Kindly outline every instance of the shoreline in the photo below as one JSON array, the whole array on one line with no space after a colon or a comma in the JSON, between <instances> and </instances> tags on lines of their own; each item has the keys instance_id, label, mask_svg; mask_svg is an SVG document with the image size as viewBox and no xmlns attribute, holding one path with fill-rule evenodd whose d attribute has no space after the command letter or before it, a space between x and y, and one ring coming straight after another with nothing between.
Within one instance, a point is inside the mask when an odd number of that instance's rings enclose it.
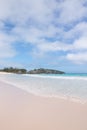
<instances>
[{"instance_id":1,"label":"shoreline","mask_svg":"<svg viewBox=\"0 0 87 130\"><path fill-rule=\"evenodd\" d=\"M19 88L19 89L24 91L28 93L29 94L31 94L39 97L46 98L54 98L55 99L56 98L66 100L66 101L69 100L69 101L78 103L85 104L87 103L87 99L78 97L79 96L74 96L59 94L58 95L50 94L52 95L48 94L44 94L36 92L33 91L33 92L29 90L29 92L26 87L22 86L24 87L19 87L22 85L18 84L15 84L17 83L8 80L7 81L5 77L5 80L2 76L2 78L0 77L2 79L0 79L2 82L7 84L10 85L14 86L15 88ZM32 77L39 80L42 79L46 78L45 79L48 77L50 80L50 78L54 78L55 77L48 76L46 77L42 75L41 76L39 75L30 75L32 74L28 75L22 74L21 76L25 76ZM16 75L12 73L10 73L0 72L1 75L12 75L10 74ZM67 77L62 77L63 78L69 78ZM21 75L15 74L18 76L19 76ZM57 77L57 78L61 78L61 77Z\"/></svg>"},{"instance_id":2,"label":"shoreline","mask_svg":"<svg viewBox=\"0 0 87 130\"><path fill-rule=\"evenodd\" d=\"M13 74L13 75L21 75L21 76L34 77L35 78L65 79L66 80L66 79L69 79L72 80L72 79L81 80L82 79L82 80L87 80L87 76L84 76L82 77L82 76L78 76L78 75L74 76L73 75L68 76L68 75L66 76L67 73L66 74L57 74L55 75L55 74L52 75L52 74L51 75L50 74L17 74L17 73L10 73L10 72L0 72L0 74L5 74L5 75L8 75L8 74ZM56 76L56 75L58 75Z\"/></svg>"},{"instance_id":3,"label":"shoreline","mask_svg":"<svg viewBox=\"0 0 87 130\"><path fill-rule=\"evenodd\" d=\"M82 99L78 97L75 97L63 95L51 95L39 94L32 92L30 92L22 88L21 88L14 84L8 81L2 80L0 80L0 82L5 83L5 84L13 86L15 88L19 89L20 91L24 91L24 92L33 96L40 97L41 98L50 99L48 98L53 99L51 98L56 99L72 102L79 103L85 105L83 104L87 104L87 100Z\"/></svg>"},{"instance_id":4,"label":"shoreline","mask_svg":"<svg viewBox=\"0 0 87 130\"><path fill-rule=\"evenodd\" d=\"M87 130L87 104L83 104L72 102L68 100L65 101L65 100L57 98L45 98L33 95L26 92L25 91L8 84L4 83L0 81L0 122L0 129L3 130L10 130L14 129L19 130L30 130L28 129L35 130L59 130L57 129L64 130Z\"/></svg>"}]
</instances>

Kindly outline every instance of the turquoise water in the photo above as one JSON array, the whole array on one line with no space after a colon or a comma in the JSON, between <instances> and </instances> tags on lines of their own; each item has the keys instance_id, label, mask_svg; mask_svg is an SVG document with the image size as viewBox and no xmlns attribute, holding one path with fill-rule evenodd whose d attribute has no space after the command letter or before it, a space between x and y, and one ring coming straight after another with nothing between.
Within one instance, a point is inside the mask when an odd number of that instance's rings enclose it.
<instances>
[{"instance_id":1,"label":"turquoise water","mask_svg":"<svg viewBox=\"0 0 87 130\"><path fill-rule=\"evenodd\" d=\"M0 80L2 80L13 85L30 93L41 96L59 97L64 98L73 99L71 98L78 100L78 99L83 101L87 101L87 74L74 74L74 73L72 74L68 73L70 74L54 75L55 74L51 75L42 75L44 74L36 75L31 75L27 74L23 75L11 74L0 74Z\"/></svg>"},{"instance_id":2,"label":"turquoise water","mask_svg":"<svg viewBox=\"0 0 87 130\"><path fill-rule=\"evenodd\" d=\"M55 77L59 76L57 77L62 76L60 77L64 76L63 77L65 76L66 77L70 76L68 77L73 77L71 76L76 77L87 77L87 73L66 73L64 74L40 74L38 75L47 76L57 76Z\"/></svg>"}]
</instances>

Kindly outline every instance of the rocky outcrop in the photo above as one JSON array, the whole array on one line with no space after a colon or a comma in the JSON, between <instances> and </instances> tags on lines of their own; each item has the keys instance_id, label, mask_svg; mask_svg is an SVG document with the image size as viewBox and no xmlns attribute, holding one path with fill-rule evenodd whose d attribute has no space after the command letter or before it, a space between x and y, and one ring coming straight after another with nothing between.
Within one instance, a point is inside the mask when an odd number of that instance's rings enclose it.
<instances>
[{"instance_id":1,"label":"rocky outcrop","mask_svg":"<svg viewBox=\"0 0 87 130\"><path fill-rule=\"evenodd\" d=\"M29 74L64 74L64 72L62 71L50 69L39 68L41 69L37 69L31 70L27 73Z\"/></svg>"},{"instance_id":2,"label":"rocky outcrop","mask_svg":"<svg viewBox=\"0 0 87 130\"><path fill-rule=\"evenodd\" d=\"M27 72L27 70L26 69L22 69L10 67L11 68L5 68L1 70L0 71L5 72L13 73L20 74L26 74Z\"/></svg>"},{"instance_id":3,"label":"rocky outcrop","mask_svg":"<svg viewBox=\"0 0 87 130\"><path fill-rule=\"evenodd\" d=\"M10 67L11 68L5 68L1 70L0 71L2 72L6 72L20 74L64 74L64 72L62 71L50 69L43 69L45 68L36 69L28 71L26 69L22 69Z\"/></svg>"}]
</instances>

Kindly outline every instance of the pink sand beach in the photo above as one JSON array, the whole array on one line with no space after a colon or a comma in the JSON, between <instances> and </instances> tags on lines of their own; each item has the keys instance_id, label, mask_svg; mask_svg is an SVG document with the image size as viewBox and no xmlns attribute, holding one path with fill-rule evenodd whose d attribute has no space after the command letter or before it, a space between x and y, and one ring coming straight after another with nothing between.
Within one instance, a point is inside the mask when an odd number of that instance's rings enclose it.
<instances>
[{"instance_id":1,"label":"pink sand beach","mask_svg":"<svg viewBox=\"0 0 87 130\"><path fill-rule=\"evenodd\" d=\"M87 130L87 105L86 103L84 104L79 103L61 99L57 98L46 98L33 95L26 92L13 86L0 81L0 130Z\"/></svg>"}]
</instances>

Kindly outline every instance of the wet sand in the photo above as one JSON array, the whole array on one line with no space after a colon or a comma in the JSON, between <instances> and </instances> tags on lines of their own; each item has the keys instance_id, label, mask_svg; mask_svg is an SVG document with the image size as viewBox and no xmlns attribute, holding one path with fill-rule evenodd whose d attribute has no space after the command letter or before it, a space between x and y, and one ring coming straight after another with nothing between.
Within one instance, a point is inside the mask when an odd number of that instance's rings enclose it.
<instances>
[{"instance_id":1,"label":"wet sand","mask_svg":"<svg viewBox=\"0 0 87 130\"><path fill-rule=\"evenodd\" d=\"M78 102L78 103L67 100L60 99L56 98L46 98L33 95L26 92L11 85L4 83L0 81L0 130L87 130L87 104L82 104Z\"/></svg>"}]
</instances>

